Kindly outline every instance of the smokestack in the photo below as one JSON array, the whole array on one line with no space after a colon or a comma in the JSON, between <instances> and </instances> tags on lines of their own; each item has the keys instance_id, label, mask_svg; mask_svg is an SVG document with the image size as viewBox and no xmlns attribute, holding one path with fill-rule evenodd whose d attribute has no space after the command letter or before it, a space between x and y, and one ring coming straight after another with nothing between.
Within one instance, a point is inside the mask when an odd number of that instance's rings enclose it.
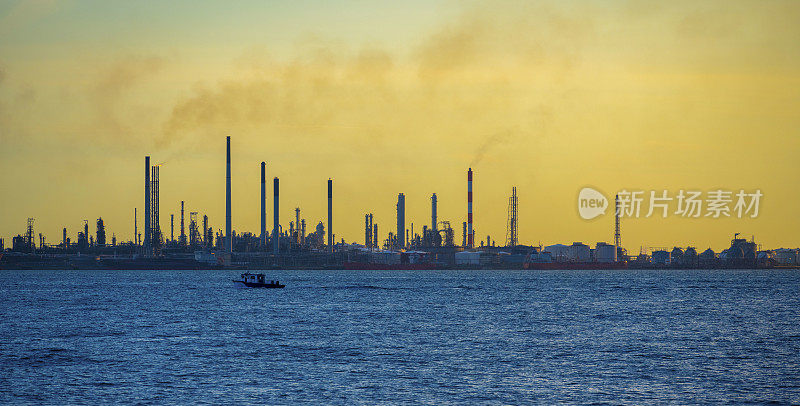
<instances>
[{"instance_id":1,"label":"smokestack","mask_svg":"<svg viewBox=\"0 0 800 406\"><path fill-rule=\"evenodd\" d=\"M231 207L231 165L230 142L230 136L227 136L226 174L226 240L225 242L227 246L225 248L228 253L233 253L232 230Z\"/></svg>"},{"instance_id":2,"label":"smokestack","mask_svg":"<svg viewBox=\"0 0 800 406\"><path fill-rule=\"evenodd\" d=\"M170 214L170 225L171 235L170 240L174 242L174 214Z\"/></svg>"},{"instance_id":3,"label":"smokestack","mask_svg":"<svg viewBox=\"0 0 800 406\"><path fill-rule=\"evenodd\" d=\"M618 252L619 246L621 242L620 227L619 197L618 194L615 197L615 225L614 248L614 253L613 258L614 262L618 262Z\"/></svg>"},{"instance_id":4,"label":"smokestack","mask_svg":"<svg viewBox=\"0 0 800 406\"><path fill-rule=\"evenodd\" d=\"M373 239L371 238L372 236L371 232L373 227L373 215L371 212L369 215L369 229L366 231L370 233L370 239L369 237L370 243L369 247L372 248L375 243Z\"/></svg>"},{"instance_id":5,"label":"smokestack","mask_svg":"<svg viewBox=\"0 0 800 406\"><path fill-rule=\"evenodd\" d=\"M180 229L180 244L185 246L186 242L185 227L184 206L185 201L181 201L181 208Z\"/></svg>"},{"instance_id":6,"label":"smokestack","mask_svg":"<svg viewBox=\"0 0 800 406\"><path fill-rule=\"evenodd\" d=\"M369 219L370 215L369 214L365 214L365 242L364 246L370 248L371 248L371 242L372 228L370 224Z\"/></svg>"},{"instance_id":7,"label":"smokestack","mask_svg":"<svg viewBox=\"0 0 800 406\"><path fill-rule=\"evenodd\" d=\"M436 193L433 193L431 199L431 230L435 232L438 230L437 225L438 221L437 220L437 197Z\"/></svg>"},{"instance_id":8,"label":"smokestack","mask_svg":"<svg viewBox=\"0 0 800 406\"><path fill-rule=\"evenodd\" d=\"M134 208L134 236L133 241L134 245L138 245L137 238L138 240L138 233L137 214L137 208Z\"/></svg>"},{"instance_id":9,"label":"smokestack","mask_svg":"<svg viewBox=\"0 0 800 406\"><path fill-rule=\"evenodd\" d=\"M374 233L373 235L373 239L372 244L373 242L373 246L377 251L378 247L378 226L377 224L373 224L373 229Z\"/></svg>"},{"instance_id":10,"label":"smokestack","mask_svg":"<svg viewBox=\"0 0 800 406\"><path fill-rule=\"evenodd\" d=\"M332 253L333 251L333 240L332 217L332 181L329 177L327 184L328 190L328 242L329 252Z\"/></svg>"},{"instance_id":11,"label":"smokestack","mask_svg":"<svg viewBox=\"0 0 800 406\"><path fill-rule=\"evenodd\" d=\"M273 244L273 252L276 256L279 252L279 232L280 234L279 225L279 181L278 177L274 177L274 220L272 236Z\"/></svg>"},{"instance_id":12,"label":"smokestack","mask_svg":"<svg viewBox=\"0 0 800 406\"><path fill-rule=\"evenodd\" d=\"M293 239L295 242L300 243L301 241L301 237L300 230L301 232L300 216L299 218L300 212L300 208L296 206L295 211L295 217L296 215L295 223L296 229L295 231L296 233Z\"/></svg>"},{"instance_id":13,"label":"smokestack","mask_svg":"<svg viewBox=\"0 0 800 406\"><path fill-rule=\"evenodd\" d=\"M144 244L143 244L146 248L150 246L151 238L151 215L150 211L151 207L150 178L150 157L146 155L145 160L145 229Z\"/></svg>"},{"instance_id":14,"label":"smokestack","mask_svg":"<svg viewBox=\"0 0 800 406\"><path fill-rule=\"evenodd\" d=\"M150 224L150 234L151 240L149 244L152 249L153 254L157 255L161 255L161 240L163 235L160 228L160 166L156 165L151 167L151 185L150 189L151 195L151 206L150 213L151 217Z\"/></svg>"},{"instance_id":15,"label":"smokestack","mask_svg":"<svg viewBox=\"0 0 800 406\"><path fill-rule=\"evenodd\" d=\"M468 248L473 248L474 244L473 223L473 209L472 205L473 200L472 177L472 170L473 169L469 168L468 173L468 203L467 224Z\"/></svg>"},{"instance_id":16,"label":"smokestack","mask_svg":"<svg viewBox=\"0 0 800 406\"><path fill-rule=\"evenodd\" d=\"M397 206L397 220L396 249L400 249L404 247L404 243L403 239L406 235L405 226L405 197L403 193L399 193L398 197Z\"/></svg>"},{"instance_id":17,"label":"smokestack","mask_svg":"<svg viewBox=\"0 0 800 406\"><path fill-rule=\"evenodd\" d=\"M203 219L203 235L202 239L205 247L208 247L209 243L208 242L207 236L208 232L208 216L204 214Z\"/></svg>"},{"instance_id":18,"label":"smokestack","mask_svg":"<svg viewBox=\"0 0 800 406\"><path fill-rule=\"evenodd\" d=\"M260 218L261 222L260 235L261 245L266 247L266 193L265 162L261 161L261 201L260 205L261 207Z\"/></svg>"}]
</instances>

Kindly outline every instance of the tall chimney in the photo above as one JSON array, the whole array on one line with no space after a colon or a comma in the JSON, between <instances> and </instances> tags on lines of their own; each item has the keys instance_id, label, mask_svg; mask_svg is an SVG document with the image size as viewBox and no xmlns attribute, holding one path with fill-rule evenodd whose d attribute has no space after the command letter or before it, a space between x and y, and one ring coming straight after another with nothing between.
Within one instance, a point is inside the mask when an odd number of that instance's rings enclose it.
<instances>
[{"instance_id":1,"label":"tall chimney","mask_svg":"<svg viewBox=\"0 0 800 406\"><path fill-rule=\"evenodd\" d=\"M301 231L300 216L299 218L300 212L300 208L296 206L295 211L296 220L295 218L296 234L296 235L297 236L293 237L293 241L300 243L302 239Z\"/></svg>"},{"instance_id":2,"label":"tall chimney","mask_svg":"<svg viewBox=\"0 0 800 406\"><path fill-rule=\"evenodd\" d=\"M619 198L618 193L615 197L615 223L614 246L614 253L613 258L614 262L619 261L618 254L619 247L621 243L620 226Z\"/></svg>"},{"instance_id":3,"label":"tall chimney","mask_svg":"<svg viewBox=\"0 0 800 406\"><path fill-rule=\"evenodd\" d=\"M260 235L261 245L266 247L266 193L265 162L261 161L261 198L260 207L261 205L260 218L261 222Z\"/></svg>"},{"instance_id":4,"label":"tall chimney","mask_svg":"<svg viewBox=\"0 0 800 406\"><path fill-rule=\"evenodd\" d=\"M137 238L138 240L138 233L137 214L137 208L134 208L134 234L133 243L134 245L138 245Z\"/></svg>"},{"instance_id":5,"label":"tall chimney","mask_svg":"<svg viewBox=\"0 0 800 406\"><path fill-rule=\"evenodd\" d=\"M371 233L373 226L373 215L371 212L369 215L369 229L366 231L370 233L370 248L372 248L373 247L375 243L373 239L372 238L372 233Z\"/></svg>"},{"instance_id":6,"label":"tall chimney","mask_svg":"<svg viewBox=\"0 0 800 406\"><path fill-rule=\"evenodd\" d=\"M185 245L186 243L185 227L184 206L185 201L181 201L181 208L180 229L180 245Z\"/></svg>"},{"instance_id":7,"label":"tall chimney","mask_svg":"<svg viewBox=\"0 0 800 406\"><path fill-rule=\"evenodd\" d=\"M226 238L225 242L227 246L225 248L228 253L233 253L232 229L231 208L231 165L230 142L230 136L227 136L226 175Z\"/></svg>"},{"instance_id":8,"label":"tall chimney","mask_svg":"<svg viewBox=\"0 0 800 406\"><path fill-rule=\"evenodd\" d=\"M467 244L468 248L473 248L474 244L473 223L473 209L472 205L473 200L472 177L473 173L471 168L469 168L468 173L468 197L467 229L467 233L468 239Z\"/></svg>"},{"instance_id":9,"label":"tall chimney","mask_svg":"<svg viewBox=\"0 0 800 406\"><path fill-rule=\"evenodd\" d=\"M372 228L369 222L369 214L365 214L365 242L364 244L365 248L367 247L371 248L371 238L372 232L371 228Z\"/></svg>"},{"instance_id":10,"label":"tall chimney","mask_svg":"<svg viewBox=\"0 0 800 406\"><path fill-rule=\"evenodd\" d=\"M151 238L151 214L150 212L151 208L150 177L150 157L146 155L145 160L145 226L144 247L147 248L150 246Z\"/></svg>"},{"instance_id":11,"label":"tall chimney","mask_svg":"<svg viewBox=\"0 0 800 406\"><path fill-rule=\"evenodd\" d=\"M279 181L278 177L274 177L274 221L272 234L273 248L273 252L276 256L279 252L279 248L280 246L279 242L280 238L279 221Z\"/></svg>"},{"instance_id":12,"label":"tall chimney","mask_svg":"<svg viewBox=\"0 0 800 406\"><path fill-rule=\"evenodd\" d=\"M205 247L207 248L210 245L207 238L208 230L208 216L204 214L203 219L203 235L202 239Z\"/></svg>"},{"instance_id":13,"label":"tall chimney","mask_svg":"<svg viewBox=\"0 0 800 406\"><path fill-rule=\"evenodd\" d=\"M332 179L329 178L327 183L328 191L328 244L329 252L332 253L333 251L333 240L332 217Z\"/></svg>"},{"instance_id":14,"label":"tall chimney","mask_svg":"<svg viewBox=\"0 0 800 406\"><path fill-rule=\"evenodd\" d=\"M376 250L379 248L378 243L378 226L377 224L373 224L373 241L372 239L373 246Z\"/></svg>"},{"instance_id":15,"label":"tall chimney","mask_svg":"<svg viewBox=\"0 0 800 406\"><path fill-rule=\"evenodd\" d=\"M437 225L437 197L436 193L433 193L431 199L431 229L434 233L438 230Z\"/></svg>"},{"instance_id":16,"label":"tall chimney","mask_svg":"<svg viewBox=\"0 0 800 406\"><path fill-rule=\"evenodd\" d=\"M403 193L399 193L398 197L397 206L397 220L396 249L404 248L404 237L406 236L405 225L405 197Z\"/></svg>"},{"instance_id":17,"label":"tall chimney","mask_svg":"<svg viewBox=\"0 0 800 406\"><path fill-rule=\"evenodd\" d=\"M170 229L171 233L170 235L170 239L174 244L174 214L170 214Z\"/></svg>"}]
</instances>

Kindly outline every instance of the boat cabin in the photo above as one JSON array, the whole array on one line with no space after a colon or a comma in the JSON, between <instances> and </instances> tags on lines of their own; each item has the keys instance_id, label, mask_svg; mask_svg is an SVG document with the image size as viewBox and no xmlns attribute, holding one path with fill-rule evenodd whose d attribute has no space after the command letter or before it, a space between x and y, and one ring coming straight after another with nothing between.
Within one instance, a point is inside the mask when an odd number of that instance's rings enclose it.
<instances>
[{"instance_id":1,"label":"boat cabin","mask_svg":"<svg viewBox=\"0 0 800 406\"><path fill-rule=\"evenodd\" d=\"M245 273L241 275L242 281L249 283L259 283L263 284L266 283L265 280L265 275L263 274L257 274Z\"/></svg>"}]
</instances>

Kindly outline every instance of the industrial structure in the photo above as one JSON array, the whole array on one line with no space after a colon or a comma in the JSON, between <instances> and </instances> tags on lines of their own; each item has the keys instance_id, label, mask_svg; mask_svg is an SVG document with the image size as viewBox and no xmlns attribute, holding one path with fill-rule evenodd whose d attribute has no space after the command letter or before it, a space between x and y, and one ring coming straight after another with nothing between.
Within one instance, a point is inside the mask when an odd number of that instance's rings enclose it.
<instances>
[{"instance_id":1,"label":"industrial structure","mask_svg":"<svg viewBox=\"0 0 800 406\"><path fill-rule=\"evenodd\" d=\"M118 244L114 234L109 245L107 225L101 216L96 219L96 234L89 235L89 221L85 219L74 243L67 235L67 227L63 227L60 243L53 245L39 232L38 248L33 218L28 218L24 233L13 237L11 249L0 245L0 267L43 269L53 267L135 269L190 269L228 267L263 269L272 267L322 269L420 269L445 268L590 269L696 267L711 268L800 266L800 249L760 250L754 239L746 240L735 234L728 249L718 253L708 249L701 253L694 247L655 248L631 257L621 246L620 199L616 195L613 244L599 242L593 247L580 242L542 246L519 245L518 190L513 186L508 200L505 245L499 248L489 235L476 247L473 207L473 170L467 170L467 213L462 225L462 242L457 247L451 221L441 218L437 193L430 194L430 223L416 228L406 215L406 194L398 193L396 205L396 227L386 233L382 241L374 214L370 210L364 214L364 243L346 243L343 238L337 243L333 227L333 180L327 179L327 231L324 220L313 220L316 225L308 232L299 207L294 208L293 221L288 221L288 231L280 225L279 177L273 179L273 225L270 233L266 224L266 163L261 161L260 208L260 229L258 233L233 230L231 211L231 139L226 136L226 197L225 230L210 227L208 215L202 215L202 231L200 227L200 211L189 211L188 235L185 220L186 201L180 200L180 235L175 239L175 214L170 214L170 238L166 242L160 227L160 165L151 165L149 156L145 156L144 203L144 239L138 231L138 209L134 208L134 235L130 242Z\"/></svg>"},{"instance_id":2,"label":"industrial structure","mask_svg":"<svg viewBox=\"0 0 800 406\"><path fill-rule=\"evenodd\" d=\"M405 228L405 195L399 192L396 207L396 217L397 223L396 232L393 244L389 244L396 250L404 249L405 245L403 242L404 236L406 235Z\"/></svg>"},{"instance_id":3,"label":"industrial structure","mask_svg":"<svg viewBox=\"0 0 800 406\"><path fill-rule=\"evenodd\" d=\"M466 242L465 244L466 248L474 248L473 214L473 175L472 168L469 167L467 177L467 212L466 235Z\"/></svg>"},{"instance_id":4,"label":"industrial structure","mask_svg":"<svg viewBox=\"0 0 800 406\"><path fill-rule=\"evenodd\" d=\"M226 136L227 151L226 156L226 223L225 246L228 254L233 253L232 219L231 221L231 164L230 141L230 136Z\"/></svg>"},{"instance_id":5,"label":"industrial structure","mask_svg":"<svg viewBox=\"0 0 800 406\"><path fill-rule=\"evenodd\" d=\"M151 169L150 200L150 229L151 243L150 242L151 251L147 253L157 256L160 255L162 246L162 236L160 226L160 200L159 179L160 165L154 165Z\"/></svg>"},{"instance_id":6,"label":"industrial structure","mask_svg":"<svg viewBox=\"0 0 800 406\"><path fill-rule=\"evenodd\" d=\"M279 210L279 181L278 177L274 177L274 192L273 196L274 204L274 216L272 236L273 250L273 254L276 255L279 253L280 245L280 239Z\"/></svg>"},{"instance_id":7,"label":"industrial structure","mask_svg":"<svg viewBox=\"0 0 800 406\"><path fill-rule=\"evenodd\" d=\"M265 170L266 164L262 160L261 165L261 187L260 210L260 232L259 237L261 246L264 247L266 246L267 233L266 232L266 174Z\"/></svg>"},{"instance_id":8,"label":"industrial structure","mask_svg":"<svg viewBox=\"0 0 800 406\"><path fill-rule=\"evenodd\" d=\"M513 247L518 245L518 204L516 187L512 187L512 195L509 199L508 208L508 214L506 240L506 247Z\"/></svg>"},{"instance_id":9,"label":"industrial structure","mask_svg":"<svg viewBox=\"0 0 800 406\"><path fill-rule=\"evenodd\" d=\"M151 170L150 161L150 156L145 156L145 203L144 201L145 210L144 250L148 254L151 243L151 211L150 174Z\"/></svg>"},{"instance_id":10,"label":"industrial structure","mask_svg":"<svg viewBox=\"0 0 800 406\"><path fill-rule=\"evenodd\" d=\"M331 254L333 251L334 237L332 225L332 212L333 208L332 185L332 179L329 178L327 182L328 210L328 250Z\"/></svg>"},{"instance_id":11,"label":"industrial structure","mask_svg":"<svg viewBox=\"0 0 800 406\"><path fill-rule=\"evenodd\" d=\"M615 197L615 221L614 244L614 256L613 258L615 262L618 260L618 252L621 246L620 216L621 217L619 202L619 197L618 193Z\"/></svg>"}]
</instances>

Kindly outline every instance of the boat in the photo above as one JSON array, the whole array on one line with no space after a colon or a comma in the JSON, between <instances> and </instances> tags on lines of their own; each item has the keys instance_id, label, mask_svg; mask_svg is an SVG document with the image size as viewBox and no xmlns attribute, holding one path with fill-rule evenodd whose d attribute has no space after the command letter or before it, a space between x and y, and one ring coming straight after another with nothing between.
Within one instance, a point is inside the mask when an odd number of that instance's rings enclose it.
<instances>
[{"instance_id":1,"label":"boat","mask_svg":"<svg viewBox=\"0 0 800 406\"><path fill-rule=\"evenodd\" d=\"M263 288L284 288L286 285L280 284L278 280L266 282L264 274L242 273L240 279L232 281L237 285L242 287Z\"/></svg>"}]
</instances>

